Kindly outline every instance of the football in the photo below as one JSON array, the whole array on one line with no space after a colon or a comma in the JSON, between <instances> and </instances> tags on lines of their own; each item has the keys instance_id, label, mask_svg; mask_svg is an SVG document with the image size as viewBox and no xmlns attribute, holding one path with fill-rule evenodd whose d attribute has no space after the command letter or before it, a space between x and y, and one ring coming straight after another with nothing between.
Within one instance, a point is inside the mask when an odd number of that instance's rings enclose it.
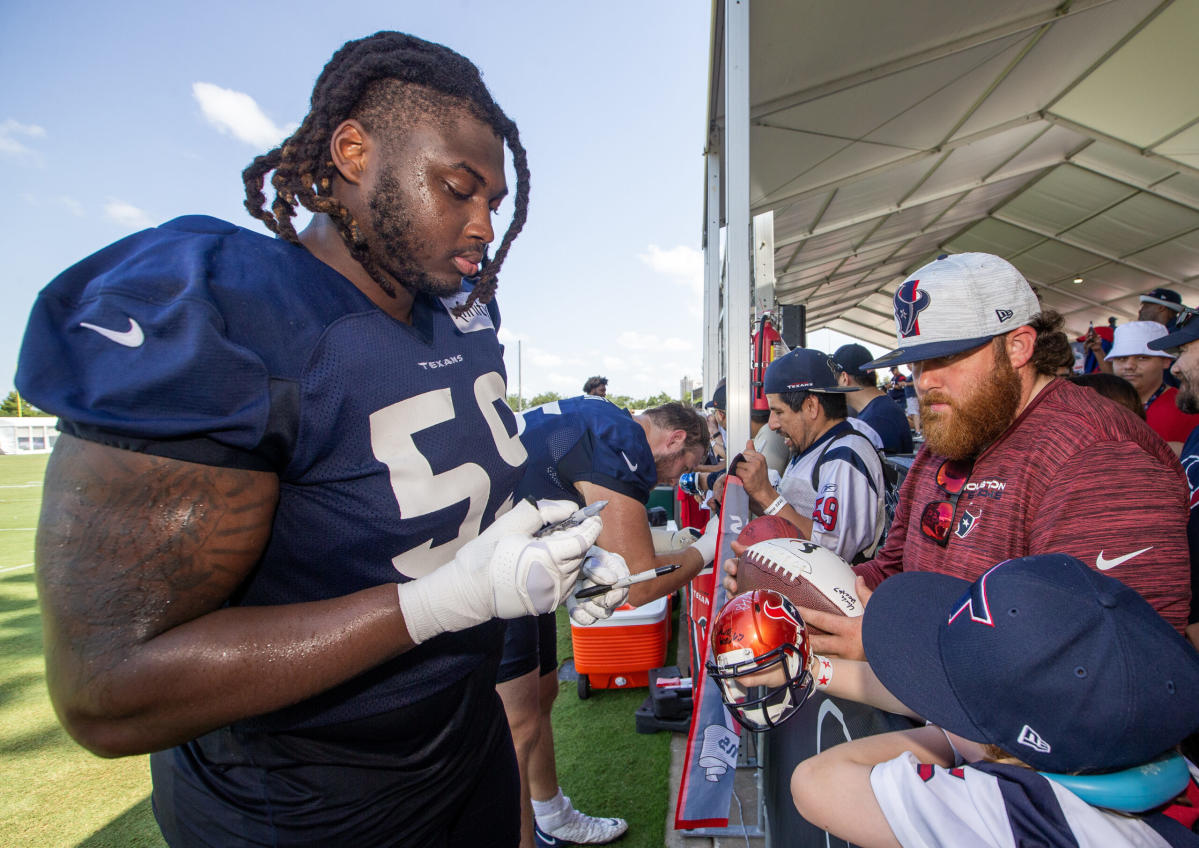
<instances>
[{"instance_id":1,"label":"football","mask_svg":"<svg viewBox=\"0 0 1199 848\"><path fill-rule=\"evenodd\" d=\"M737 579L739 593L756 589L773 589L791 600L795 605L851 617L861 616L864 606L855 592L855 574L849 564L828 549L806 540L788 538L760 541L754 544L741 556Z\"/></svg>"},{"instance_id":2,"label":"football","mask_svg":"<svg viewBox=\"0 0 1199 848\"><path fill-rule=\"evenodd\" d=\"M749 546L762 541L781 538L797 538L799 534L798 529L787 520L776 515L765 515L755 518L747 523L740 532L736 541L742 545Z\"/></svg>"}]
</instances>

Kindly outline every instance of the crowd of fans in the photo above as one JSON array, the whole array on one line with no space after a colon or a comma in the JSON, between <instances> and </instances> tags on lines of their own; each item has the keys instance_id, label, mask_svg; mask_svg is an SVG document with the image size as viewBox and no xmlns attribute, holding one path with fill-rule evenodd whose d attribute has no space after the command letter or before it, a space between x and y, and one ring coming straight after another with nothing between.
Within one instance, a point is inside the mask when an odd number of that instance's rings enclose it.
<instances>
[{"instance_id":1,"label":"crowd of fans","mask_svg":"<svg viewBox=\"0 0 1199 848\"><path fill-rule=\"evenodd\" d=\"M863 739L799 765L793 783L796 805L809 821L857 844L967 844L992 844L987 828L1010 823L1017 843L1047 822L1021 817L1012 806L1010 780L1024 781L1017 793L1030 798L1045 789L992 764L1017 764L1049 771L1113 772L1171 749L1199 726L1199 630L1192 592L1199 554L1191 508L1199 496L1199 373L1199 325L1175 292L1158 288L1142 296L1140 320L1088 332L1072 346L1058 314L1042 308L1032 288L1009 262L984 253L945 256L916 272L895 294L898 348L872 359L861 345L847 345L830 354L799 348L772 362L764 380L771 426L784 434L793 453L776 491L765 486L752 462L738 466L756 514L778 514L793 522L800 537L813 539L856 564L859 595L889 598L855 619L800 607L813 662L829 693L935 722L934 735ZM1081 715L1063 680L1029 672L1077 652L1119 659L1117 642L1142 644L1161 665L1148 674L1113 675L1101 692L1125 705L1122 741L1113 747L1110 709ZM885 492L870 472L832 482L814 471L855 430L907 468L894 517L876 553L859 534L848 545L830 531L867 523ZM1128 826L1108 811L1129 809L1079 792L1090 804L1058 797L1056 809L1079 844L1140 844L1145 828L1174 845L1176 835L1141 806ZM926 667L894 657L907 629L924 641ZM1022 655L1011 622L991 617L1016 615L1019 603L1040 610L1038 625L1021 631ZM974 646L971 676L949 656L955 639ZM1099 758L1064 755L1046 768L1042 751L1107 750ZM1101 609L1119 611L1084 630L1062 622L1090 620L1095 596ZM1136 709L1121 701L1120 686L1153 690ZM724 562L726 589L736 595L739 559ZM907 451L896 438L895 420L907 413ZM1035 580L1017 579L999 607L999 587L1018 572ZM1194 824L1193 808L1175 805L1173 819ZM964 689L963 674L970 677L970 698L944 706ZM868 452L857 451L852 463L869 470ZM1095 668L1079 660L1072 673L1083 678ZM891 375L880 387L874 370L886 367ZM898 839L922 831L927 843ZM971 628L997 641L984 647ZM958 782L932 779L943 770ZM1154 701L1163 685L1171 697ZM1171 370L1179 386L1164 382Z\"/></svg>"}]
</instances>

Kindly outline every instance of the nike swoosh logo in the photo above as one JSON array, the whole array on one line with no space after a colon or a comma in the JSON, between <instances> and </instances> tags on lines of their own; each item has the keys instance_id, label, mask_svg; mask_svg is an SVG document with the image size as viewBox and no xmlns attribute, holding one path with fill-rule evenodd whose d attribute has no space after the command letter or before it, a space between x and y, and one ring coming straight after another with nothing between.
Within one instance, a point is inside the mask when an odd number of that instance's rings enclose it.
<instances>
[{"instance_id":1,"label":"nike swoosh logo","mask_svg":"<svg viewBox=\"0 0 1199 848\"><path fill-rule=\"evenodd\" d=\"M87 328L116 343L131 348L142 346L145 337L141 327L134 319L129 317L129 329L125 331L119 331L85 322L80 323L81 327Z\"/></svg>"},{"instance_id":2,"label":"nike swoosh logo","mask_svg":"<svg viewBox=\"0 0 1199 848\"><path fill-rule=\"evenodd\" d=\"M633 464L628 458L622 450L621 455L630 470L630 471L634 472L638 469L638 465Z\"/></svg>"},{"instance_id":3,"label":"nike swoosh logo","mask_svg":"<svg viewBox=\"0 0 1199 848\"><path fill-rule=\"evenodd\" d=\"M1115 567L1135 557L1152 549L1153 545L1134 552L1112 559L1105 559L1102 549L1096 560L1096 566L1100 571L1105 571Z\"/></svg>"},{"instance_id":4,"label":"nike swoosh logo","mask_svg":"<svg viewBox=\"0 0 1199 848\"><path fill-rule=\"evenodd\" d=\"M558 848L558 846L568 846L576 844L564 840L546 833L536 826L535 831L535 842L539 848Z\"/></svg>"}]
</instances>

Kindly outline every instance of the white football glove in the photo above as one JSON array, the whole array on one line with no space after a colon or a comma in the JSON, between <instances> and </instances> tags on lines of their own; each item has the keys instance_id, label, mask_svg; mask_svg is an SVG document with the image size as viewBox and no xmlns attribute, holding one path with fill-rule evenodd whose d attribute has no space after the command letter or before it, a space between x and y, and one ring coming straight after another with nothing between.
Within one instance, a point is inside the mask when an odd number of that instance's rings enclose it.
<instances>
[{"instance_id":1,"label":"white football glove","mask_svg":"<svg viewBox=\"0 0 1199 848\"><path fill-rule=\"evenodd\" d=\"M717 538L719 533L720 521L719 513L712 515L701 537L695 541L692 547L702 554L705 567L711 565L716 555Z\"/></svg>"},{"instance_id":2,"label":"white football glove","mask_svg":"<svg viewBox=\"0 0 1199 848\"><path fill-rule=\"evenodd\" d=\"M524 500L495 521L484 533L464 545L451 560L426 576L397 586L398 598L410 636L417 645L443 632L460 631L497 617L506 619L549 612L556 608L573 588L584 557L603 527L599 516L591 516L578 525L535 539L531 535L546 524L564 520L578 509L570 501L539 501L536 507Z\"/></svg>"},{"instance_id":3,"label":"white football glove","mask_svg":"<svg viewBox=\"0 0 1199 848\"><path fill-rule=\"evenodd\" d=\"M603 594L582 600L575 599L574 592L599 584L609 585L630 574L627 564L621 555L592 546L583 564L578 582L566 599L566 606L572 620L581 626L586 626L609 617L615 609L626 602L628 594L628 587L614 588Z\"/></svg>"},{"instance_id":4,"label":"white football glove","mask_svg":"<svg viewBox=\"0 0 1199 848\"><path fill-rule=\"evenodd\" d=\"M650 528L655 554L664 554L682 550L692 545L703 534L695 528L686 528L676 531L672 531L660 528Z\"/></svg>"}]
</instances>

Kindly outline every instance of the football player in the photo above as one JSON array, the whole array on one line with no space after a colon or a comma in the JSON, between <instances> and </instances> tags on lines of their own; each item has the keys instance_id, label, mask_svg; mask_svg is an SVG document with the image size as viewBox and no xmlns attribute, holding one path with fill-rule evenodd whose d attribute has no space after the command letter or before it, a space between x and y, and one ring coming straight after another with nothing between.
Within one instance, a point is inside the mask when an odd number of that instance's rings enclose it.
<instances>
[{"instance_id":1,"label":"football player","mask_svg":"<svg viewBox=\"0 0 1199 848\"><path fill-rule=\"evenodd\" d=\"M671 485L703 459L708 445L707 425L700 412L677 402L666 404L635 415L596 395L584 395L547 404L522 414L520 438L530 458L517 495L573 501L580 506L604 501L604 528L596 545L616 556L605 559L594 574L607 583L626 575L677 562L683 568L629 588L628 601L638 606L676 590L715 558L715 530L698 541L686 530L672 537L662 531L657 554L644 508L655 485ZM529 793L534 822L526 815L522 845L598 844L613 841L627 830L624 819L588 816L577 811L560 789L556 772L550 714L558 692L555 619L550 613L508 622L504 657L497 680L512 729L522 773L522 789ZM567 600L573 618L583 626L596 620L590 609ZM671 550L695 542L686 549Z\"/></svg>"},{"instance_id":2,"label":"football player","mask_svg":"<svg viewBox=\"0 0 1199 848\"><path fill-rule=\"evenodd\" d=\"M601 529L598 517L538 539L531 534L575 511L573 503L512 503L527 458L505 403L505 376L493 294L500 265L525 219L529 174L516 127L493 101L473 63L442 46L399 33L385 32L345 44L316 81L309 113L295 134L245 169L246 208L280 238L270 238L209 217L186 217L128 237L65 271L39 295L24 342L17 381L23 395L60 417L62 435L48 465L36 556L49 685L57 713L75 739L103 757L153 752L154 810L170 845L513 845L519 834L518 777L507 724L494 686L503 618L552 610L572 590L581 560ZM512 151L518 181L513 219L490 265L483 264L494 212L507 194L503 143ZM314 213L300 234L291 223L299 203ZM276 198L264 209L263 181L270 171Z\"/></svg>"}]
</instances>

